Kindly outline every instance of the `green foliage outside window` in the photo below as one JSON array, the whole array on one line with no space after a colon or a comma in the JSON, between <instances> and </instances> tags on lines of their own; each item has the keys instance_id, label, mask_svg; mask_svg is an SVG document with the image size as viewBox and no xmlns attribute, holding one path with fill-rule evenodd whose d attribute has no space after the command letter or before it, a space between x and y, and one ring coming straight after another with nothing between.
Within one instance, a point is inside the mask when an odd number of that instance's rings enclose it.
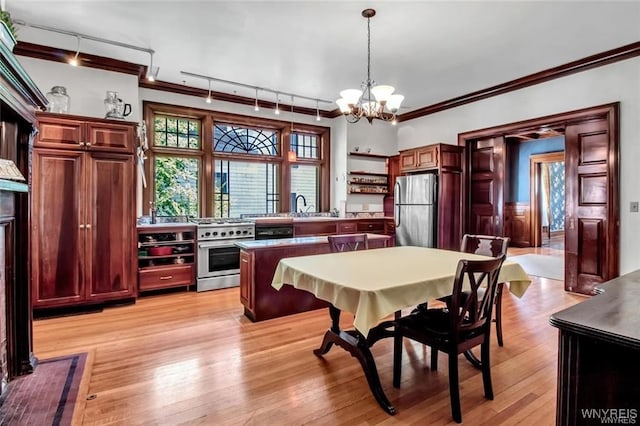
<instances>
[{"instance_id":1,"label":"green foliage outside window","mask_svg":"<svg viewBox=\"0 0 640 426\"><path fill-rule=\"evenodd\" d=\"M198 211L198 160L189 158L156 156L155 161L155 200L158 215L166 216L187 215L195 217L199 216Z\"/></svg>"}]
</instances>

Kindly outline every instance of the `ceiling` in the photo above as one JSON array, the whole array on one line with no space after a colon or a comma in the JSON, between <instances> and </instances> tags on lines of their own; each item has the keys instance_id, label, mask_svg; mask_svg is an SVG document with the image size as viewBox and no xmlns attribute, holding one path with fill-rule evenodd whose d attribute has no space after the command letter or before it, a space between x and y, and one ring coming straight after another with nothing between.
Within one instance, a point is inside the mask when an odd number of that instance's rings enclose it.
<instances>
[{"instance_id":1,"label":"ceiling","mask_svg":"<svg viewBox=\"0 0 640 426\"><path fill-rule=\"evenodd\" d=\"M397 93L406 95L401 113L433 104L640 40L640 1L467 1L253 1L53 1L5 0L6 8L14 19L122 42L155 50L154 65L160 66L158 80L207 89L207 81L181 75L180 70L335 102L343 88L357 88L367 76L367 25L360 11L372 6L378 13L371 21L371 74L376 83L394 85ZM147 53L83 39L79 51L147 65L150 61ZM18 25L18 40L76 51L77 40L73 37ZM212 90L253 97L256 91L213 82ZM294 98L294 105L315 108L315 102ZM274 93L260 92L260 99L275 101ZM320 103L320 109L333 110L337 105ZM291 98L281 96L280 101L290 105Z\"/></svg>"}]
</instances>

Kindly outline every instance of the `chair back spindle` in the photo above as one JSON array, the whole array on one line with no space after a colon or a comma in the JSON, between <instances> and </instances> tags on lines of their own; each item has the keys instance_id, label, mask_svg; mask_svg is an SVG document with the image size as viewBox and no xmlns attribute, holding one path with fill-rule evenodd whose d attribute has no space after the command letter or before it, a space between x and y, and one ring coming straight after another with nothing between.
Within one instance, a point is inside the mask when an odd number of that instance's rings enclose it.
<instances>
[{"instance_id":1,"label":"chair back spindle","mask_svg":"<svg viewBox=\"0 0 640 426\"><path fill-rule=\"evenodd\" d=\"M328 239L329 245L332 252L339 252L363 250L368 250L368 240L366 234L347 234L345 235L331 235L327 237Z\"/></svg>"}]
</instances>

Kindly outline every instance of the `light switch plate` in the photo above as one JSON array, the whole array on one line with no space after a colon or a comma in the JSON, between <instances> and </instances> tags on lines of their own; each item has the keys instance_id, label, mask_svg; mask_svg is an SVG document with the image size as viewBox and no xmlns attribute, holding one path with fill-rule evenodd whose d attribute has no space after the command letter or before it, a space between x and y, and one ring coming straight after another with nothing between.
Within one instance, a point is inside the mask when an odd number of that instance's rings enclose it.
<instances>
[{"instance_id":1,"label":"light switch plate","mask_svg":"<svg viewBox=\"0 0 640 426\"><path fill-rule=\"evenodd\" d=\"M630 203L630 212L638 213L639 211L639 202L637 201L633 201L631 202Z\"/></svg>"}]
</instances>

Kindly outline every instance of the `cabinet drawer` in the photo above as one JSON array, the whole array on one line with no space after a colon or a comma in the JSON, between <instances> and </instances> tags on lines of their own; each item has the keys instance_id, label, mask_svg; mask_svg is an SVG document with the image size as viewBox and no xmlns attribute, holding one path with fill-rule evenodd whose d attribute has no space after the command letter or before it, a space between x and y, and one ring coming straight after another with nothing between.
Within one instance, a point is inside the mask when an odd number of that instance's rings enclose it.
<instances>
[{"instance_id":1,"label":"cabinet drawer","mask_svg":"<svg viewBox=\"0 0 640 426\"><path fill-rule=\"evenodd\" d=\"M181 266L160 267L148 270L139 270L139 288L141 291L179 286L184 285L189 285L194 283L193 278L193 265L179 265Z\"/></svg>"},{"instance_id":2,"label":"cabinet drawer","mask_svg":"<svg viewBox=\"0 0 640 426\"><path fill-rule=\"evenodd\" d=\"M305 236L331 235L336 233L336 224L334 221L326 222L319 222L309 221L311 222L298 223L294 223L294 237Z\"/></svg>"},{"instance_id":3,"label":"cabinet drawer","mask_svg":"<svg viewBox=\"0 0 640 426\"><path fill-rule=\"evenodd\" d=\"M356 233L357 231L357 227L355 222L347 222L345 223L339 223L338 226L338 233L341 234Z\"/></svg>"},{"instance_id":4,"label":"cabinet drawer","mask_svg":"<svg viewBox=\"0 0 640 426\"><path fill-rule=\"evenodd\" d=\"M369 221L359 221L357 224L357 231L367 233L384 233L384 223L382 220L378 221L373 221L367 220Z\"/></svg>"}]
</instances>

